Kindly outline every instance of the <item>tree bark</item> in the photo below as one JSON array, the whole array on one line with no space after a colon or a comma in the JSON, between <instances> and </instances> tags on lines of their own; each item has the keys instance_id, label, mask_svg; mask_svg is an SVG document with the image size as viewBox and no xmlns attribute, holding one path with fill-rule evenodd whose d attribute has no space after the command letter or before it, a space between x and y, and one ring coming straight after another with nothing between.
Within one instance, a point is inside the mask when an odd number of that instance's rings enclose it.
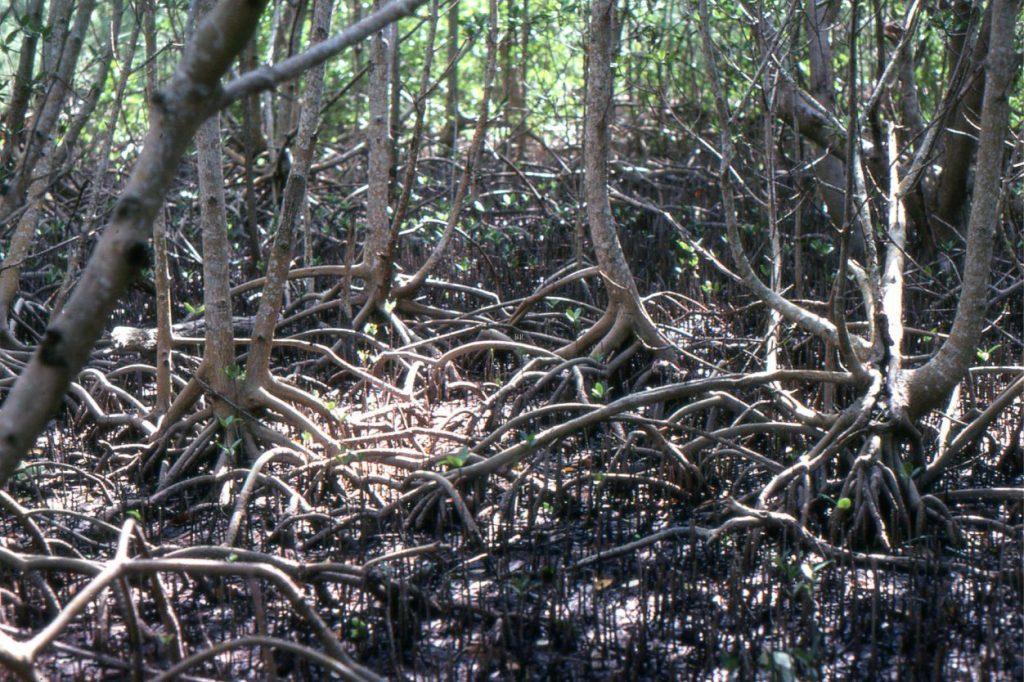
<instances>
[{"instance_id":1,"label":"tree bark","mask_svg":"<svg viewBox=\"0 0 1024 682\"><path fill-rule=\"evenodd\" d=\"M1014 50L1014 34L1021 7L1021 0L993 0L990 43L986 65L986 74L971 211L967 231L967 247L960 298L950 335L934 357L923 366L910 372L907 381L907 403L910 416L916 418L941 403L959 382L971 363L984 326L992 256L999 219L1001 180L1005 154L1004 146L1009 126L1011 88L1019 73L1019 62Z\"/></svg>"},{"instance_id":2,"label":"tree bark","mask_svg":"<svg viewBox=\"0 0 1024 682\"><path fill-rule=\"evenodd\" d=\"M458 42L459 28L459 10L462 5L458 2L452 2L449 7L447 14L447 25L446 58L449 66L446 83L445 112L446 127L442 135L442 144L447 147L449 151L454 152L457 142L460 125L459 100L459 70L458 66L459 50Z\"/></svg>"},{"instance_id":3,"label":"tree bark","mask_svg":"<svg viewBox=\"0 0 1024 682\"><path fill-rule=\"evenodd\" d=\"M962 222L961 214L968 198L969 171L978 143L975 133L980 110L983 106L986 78L986 58L989 52L990 33L996 30L993 24L994 5L990 5L982 20L972 52L965 55L962 50L957 50L957 58L967 62L960 67L953 69L953 84L964 80L962 95L956 100L955 110L943 133L944 140L941 161L942 170L934 192L934 211L931 217L932 247L940 246L942 242L952 239ZM971 12L957 3L962 11ZM971 41L963 40L968 46Z\"/></svg>"},{"instance_id":4,"label":"tree bark","mask_svg":"<svg viewBox=\"0 0 1024 682\"><path fill-rule=\"evenodd\" d=\"M324 68L322 64L307 72L304 88L304 99L300 109L293 164L285 186L283 202L279 217L277 231L269 253L266 279L255 322L246 369L246 391L252 391L258 387L264 387L270 378L270 354L292 257L296 225L306 199L308 180L315 144L315 136L323 90ZM327 37L332 9L332 0L314 0L311 41L314 45Z\"/></svg>"},{"instance_id":5,"label":"tree bark","mask_svg":"<svg viewBox=\"0 0 1024 682\"><path fill-rule=\"evenodd\" d=\"M216 394L233 400L237 391L228 368L234 364L235 358L230 289L230 267L231 247L227 232L227 217L225 203L219 114L215 113L200 126L196 135L197 159L203 256L203 287L206 328L203 364L199 372ZM232 411L215 398L214 411L221 417Z\"/></svg>"},{"instance_id":6,"label":"tree bark","mask_svg":"<svg viewBox=\"0 0 1024 682\"><path fill-rule=\"evenodd\" d=\"M180 159L200 122L225 103L218 97L220 79L251 35L262 12L263 3L249 0L223 0L203 22L190 43L171 82L154 97L154 119L142 153L119 200L104 235L97 246L79 284L61 314L51 322L37 352L23 370L0 410L0 484L11 476L63 398L67 386L85 362L115 304L128 285L149 262L147 243L155 213L159 210Z\"/></svg>"},{"instance_id":7,"label":"tree bark","mask_svg":"<svg viewBox=\"0 0 1024 682\"><path fill-rule=\"evenodd\" d=\"M585 350L594 338L593 354L606 356L620 345L633 334L651 349L659 353L665 353L669 346L644 308L634 279L621 247L610 205L608 186L609 137L614 113L611 64L615 29L615 0L593 0L591 8L584 132L584 188L589 234L596 253L599 267L607 285L609 304L606 319L611 323L606 333L595 339L595 335L584 334L557 352L564 356L576 355Z\"/></svg>"},{"instance_id":8,"label":"tree bark","mask_svg":"<svg viewBox=\"0 0 1024 682\"><path fill-rule=\"evenodd\" d=\"M120 51L126 47L118 42L123 24L124 6L123 0L116 0L112 3L111 18L104 32L110 37L96 64L94 80L81 102L74 109L74 113L67 125L56 153L52 167L54 172L62 174L74 163L74 151L82 131L92 118L104 89L115 54L121 60ZM130 42L130 49L134 50L134 43L137 38L132 38Z\"/></svg>"},{"instance_id":9,"label":"tree bark","mask_svg":"<svg viewBox=\"0 0 1024 682\"><path fill-rule=\"evenodd\" d=\"M385 25L411 13L424 0L394 0L372 15L317 46L284 62L245 74L223 87L219 81L249 40L262 14L265 0L223 0L204 18L184 54L171 81L153 97L153 117L142 151L80 282L60 316L52 320L39 348L21 373L0 410L0 485L12 475L59 404L70 382L84 364L118 299L148 262L148 242L155 214L160 209L181 158L200 124L218 110L250 94L267 90L321 63Z\"/></svg>"},{"instance_id":10,"label":"tree bark","mask_svg":"<svg viewBox=\"0 0 1024 682\"><path fill-rule=\"evenodd\" d=\"M497 70L498 51L497 38L497 0L489 0L488 30L486 36L486 50L483 88L473 136L466 154L462 172L448 216L443 234L427 259L413 275L396 290L395 297L409 299L415 295L446 252L455 232L466 198L474 182L474 175L482 150L490 114L490 102Z\"/></svg>"},{"instance_id":11,"label":"tree bark","mask_svg":"<svg viewBox=\"0 0 1024 682\"><path fill-rule=\"evenodd\" d=\"M260 241L259 218L257 214L257 208L255 184L255 165L257 155L266 149L266 141L262 134L260 96L250 95L244 99L242 104L243 118L243 129L242 134L245 158L244 169L245 204L245 226L249 256L249 272L251 276L257 276L262 255ZM250 71L256 68L256 49L254 44L249 44L243 53L242 66L245 71Z\"/></svg>"},{"instance_id":12,"label":"tree bark","mask_svg":"<svg viewBox=\"0 0 1024 682\"><path fill-rule=\"evenodd\" d=\"M170 406L172 386L171 375L173 367L172 342L173 343L170 279L165 212L162 206L156 212L153 228L153 245L154 255L153 270L156 293L156 393L153 410L155 415L163 415ZM158 87L156 63L157 50L155 20L156 0L147 0L144 10L144 32L146 55L146 93L148 101L152 101Z\"/></svg>"},{"instance_id":13,"label":"tree bark","mask_svg":"<svg viewBox=\"0 0 1024 682\"><path fill-rule=\"evenodd\" d=\"M56 65L34 116L32 131L27 140L26 149L4 196L0 215L5 217L21 204L26 190L33 180L36 167L43 155L47 144L51 144L57 121L71 87L78 60L96 1L92 0L80 0L72 28L63 42L57 43L58 31L51 33L52 42L48 41L43 51Z\"/></svg>"},{"instance_id":14,"label":"tree bark","mask_svg":"<svg viewBox=\"0 0 1024 682\"><path fill-rule=\"evenodd\" d=\"M368 94L370 118L367 133L368 158L367 165L366 235L362 258L362 262L369 268L370 276L365 285L367 301L375 301L378 292L384 285L384 279L390 276L390 267L383 261L390 239L389 203L390 199L390 175L393 162L393 145L391 136L389 110L391 103L389 91L390 66L388 58L389 50L384 30L372 37L370 49L370 68L368 86Z\"/></svg>"},{"instance_id":15,"label":"tree bark","mask_svg":"<svg viewBox=\"0 0 1024 682\"><path fill-rule=\"evenodd\" d=\"M4 139L0 152L0 183L6 182L7 174L10 170L14 152L23 136L25 116L32 91L32 81L38 40L43 28L42 14L43 0L30 0L20 21L30 28L25 31L19 51L19 61L11 85L11 98L4 119L3 133Z\"/></svg>"},{"instance_id":16,"label":"tree bark","mask_svg":"<svg viewBox=\"0 0 1024 682\"><path fill-rule=\"evenodd\" d=\"M53 31L44 45L44 65L49 62L57 64L56 71L50 78L46 90L39 100L33 120L32 132L28 137L22 157L0 205L0 215L6 216L20 205L27 189L27 208L17 222L0 274L0 343L17 346L6 325L9 308L18 290L21 268L34 240L42 200L48 188L55 149L52 134L70 88L70 84L96 0L83 0L78 10L73 27L62 46L58 41L61 31ZM58 2L51 9L60 7Z\"/></svg>"},{"instance_id":17,"label":"tree bark","mask_svg":"<svg viewBox=\"0 0 1024 682\"><path fill-rule=\"evenodd\" d=\"M106 178L118 119L122 114L122 108L129 75L131 71L139 35L142 24L136 20L120 63L120 72L110 113L89 191L89 196L82 217L82 224L78 232L78 241L71 247L64 279L53 303L53 314L57 314L63 306L76 280L79 268L87 252L87 245L93 234L101 198L106 188ZM123 2L117 1L115 5L115 14L111 22L112 42L119 35ZM111 43L103 58L100 69L105 80L114 52L114 47ZM91 113L103 86L98 80L90 97L91 103L84 108ZM61 148L67 150L65 156L70 160L73 141ZM58 164L61 154L58 150L57 154Z\"/></svg>"}]
</instances>

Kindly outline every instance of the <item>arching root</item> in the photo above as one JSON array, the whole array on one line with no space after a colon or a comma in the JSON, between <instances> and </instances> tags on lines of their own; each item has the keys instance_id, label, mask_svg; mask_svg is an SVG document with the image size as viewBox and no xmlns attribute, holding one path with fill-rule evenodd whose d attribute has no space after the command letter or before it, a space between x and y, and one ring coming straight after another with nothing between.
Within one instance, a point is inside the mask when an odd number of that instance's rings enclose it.
<instances>
[{"instance_id":1,"label":"arching root","mask_svg":"<svg viewBox=\"0 0 1024 682\"><path fill-rule=\"evenodd\" d=\"M338 440L318 423L299 410L296 405L312 410L335 435L340 430L340 423L327 406L317 397L268 375L261 378L237 378L232 396L216 393L207 381L209 371L204 365L176 398L151 439L152 447L144 469L163 457L173 434L185 428L203 424L199 435L164 471L160 479L160 487L164 488L176 482L213 446L218 450L217 469L234 462L242 451L248 452L248 459L253 460L259 456L261 442L310 454L307 448L269 427L268 423L277 422L297 431L307 445L318 444L329 459L342 453ZM188 413L201 398L211 395L229 407L230 414L211 420L214 415L208 406L190 414Z\"/></svg>"}]
</instances>

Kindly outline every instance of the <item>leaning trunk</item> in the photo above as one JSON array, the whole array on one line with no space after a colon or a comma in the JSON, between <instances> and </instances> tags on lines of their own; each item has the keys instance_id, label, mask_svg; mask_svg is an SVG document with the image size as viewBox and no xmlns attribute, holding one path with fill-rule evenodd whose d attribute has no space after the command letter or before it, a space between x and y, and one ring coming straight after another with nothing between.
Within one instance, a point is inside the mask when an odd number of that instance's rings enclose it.
<instances>
[{"instance_id":1,"label":"leaning trunk","mask_svg":"<svg viewBox=\"0 0 1024 682\"><path fill-rule=\"evenodd\" d=\"M988 54L971 211L967 231L967 248L961 292L953 325L948 338L935 356L923 366L911 372L907 378L908 410L914 418L940 404L960 381L973 359L985 322L986 304L991 272L990 266L999 219L1000 194L1005 142L1009 125L1011 87L1018 73L1014 50L1014 34L1022 0L994 0L991 10L992 14L990 45Z\"/></svg>"}]
</instances>

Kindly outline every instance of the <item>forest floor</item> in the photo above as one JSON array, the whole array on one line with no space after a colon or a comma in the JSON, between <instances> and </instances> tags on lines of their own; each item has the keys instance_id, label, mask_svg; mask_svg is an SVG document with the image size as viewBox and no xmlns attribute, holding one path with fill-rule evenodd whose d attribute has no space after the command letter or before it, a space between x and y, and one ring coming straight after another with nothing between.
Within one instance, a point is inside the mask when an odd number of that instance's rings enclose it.
<instances>
[{"instance_id":1,"label":"forest floor","mask_svg":"<svg viewBox=\"0 0 1024 682\"><path fill-rule=\"evenodd\" d=\"M385 522L366 512L381 503L375 491L336 487L319 472L273 463L263 472L301 491L322 490L315 512L301 514L280 490L261 488L251 497L245 529L233 550L222 545L233 506L216 501L217 485L200 476L174 493L143 504L144 491L117 466L119 457L90 455L79 449L81 434L55 432L50 463L29 466L12 486L55 549L97 564L115 552L120 519L137 517L157 557L280 563L357 660L387 677L397 679L730 679L730 675L785 679L1019 679L1024 672L1020 545L992 532L967 532L957 548L938 538L920 538L908 554L920 560L910 568L837 560L796 545L781 532L729 535L708 543L686 528L715 514L713 500L678 492L668 476L644 481L616 480L623 458L597 434L587 444L556 448L529 464L529 479L492 479L466 495L484 545L468 536L449 500L418 522L403 512ZM44 669L53 679L124 679L137 664L147 679L173 659L154 588L141 578L127 581L142 639L137 642L123 620L124 603L115 593L73 624L46 658ZM315 637L286 600L250 577L189 575L168 571L162 585L189 651L259 632L317 647ZM3 571L6 632L29 632L46 622L45 600L19 571ZM235 650L180 679L269 679L268 660L256 648ZM273 665L281 679L326 679L323 669L287 652L274 652ZM88 576L71 571L46 574L61 603L82 588ZM7 550L29 551L33 544L16 518L2 521ZM365 568L354 582L341 566Z\"/></svg>"},{"instance_id":2,"label":"forest floor","mask_svg":"<svg viewBox=\"0 0 1024 682\"><path fill-rule=\"evenodd\" d=\"M353 661L388 679L779 679L1020 679L1024 675L1023 550L1019 411L1007 410L930 491L956 512L958 527L897 535L888 549L871 532L817 544L777 524L724 530L732 500L752 500L778 468L818 436L800 429L744 430L746 422L771 423L771 403L758 388L709 391L625 409L548 439L549 430L645 390L762 370L763 327L742 291L699 270L668 225L619 212L620 228L643 238L624 240L639 279L658 292L646 303L667 334L687 352L686 372L661 372L643 350L612 369L603 357L561 361L535 350L572 338L601 314L600 281L579 281L546 297L513 329L505 321L552 270L543 264L571 261L572 223L535 213L516 223L496 209L467 233L416 309L395 308L422 342L402 343L384 319L345 333L341 304L278 331L278 336L334 346L348 369L294 343L275 352L274 375L317 396L333 419L309 414L341 447L329 455L311 434L281 424L268 413L239 413L236 424L266 425L292 444L287 451L229 437L229 424L190 422L166 439L151 444L138 420L153 397L152 354L102 342L60 415L0 500L0 630L22 640L40 631L102 572L124 559L119 573L70 620L40 661L43 672L53 680L155 679L183 660L187 669L174 679L333 679L322 652L338 641ZM967 383L972 400L982 405L1013 379L1011 369L985 371ZM137 290L118 313L113 325L152 326L152 301ZM821 349L805 338L785 338L783 356L790 366L819 367ZM826 539L837 500L826 495L806 502L809 527ZM183 381L198 363L202 345L184 341L176 346L175 370ZM297 312L335 281L296 282L288 309ZM201 299L179 240L179 301ZM523 345L457 354L495 329ZM802 387L804 398L816 404L849 399L842 388ZM510 454L506 464L483 476L459 476L495 453ZM332 224L322 236L325 262L345 262ZM991 361L1010 366L1022 351L1007 341ZM827 271L826 254L808 252L809 270ZM430 242L402 254L411 263L421 262ZM252 300L239 297L235 314L251 315ZM994 496L957 497L963 491L996 490ZM722 446L689 450L702 437Z\"/></svg>"}]
</instances>

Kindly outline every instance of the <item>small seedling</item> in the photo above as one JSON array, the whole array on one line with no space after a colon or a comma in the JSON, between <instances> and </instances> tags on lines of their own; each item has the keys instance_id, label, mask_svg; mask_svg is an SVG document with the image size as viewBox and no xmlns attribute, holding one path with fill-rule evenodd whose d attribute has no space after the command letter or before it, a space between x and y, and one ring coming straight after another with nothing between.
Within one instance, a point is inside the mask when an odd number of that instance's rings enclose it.
<instances>
[{"instance_id":1,"label":"small seedling","mask_svg":"<svg viewBox=\"0 0 1024 682\"><path fill-rule=\"evenodd\" d=\"M911 462L903 462L901 470L901 474L906 477L912 479L924 472L924 467L919 467L915 468Z\"/></svg>"},{"instance_id":2,"label":"small seedling","mask_svg":"<svg viewBox=\"0 0 1024 682\"><path fill-rule=\"evenodd\" d=\"M227 445L218 442L217 444L220 449L227 455L232 457L234 456L238 446L241 444L241 439L237 439L231 443Z\"/></svg>"},{"instance_id":3,"label":"small seedling","mask_svg":"<svg viewBox=\"0 0 1024 682\"><path fill-rule=\"evenodd\" d=\"M15 481L22 482L26 481L31 478L40 474L42 470L42 467L37 465L25 465L23 464L16 472L13 478Z\"/></svg>"},{"instance_id":4,"label":"small seedling","mask_svg":"<svg viewBox=\"0 0 1024 682\"><path fill-rule=\"evenodd\" d=\"M706 294L709 295L719 292L721 288L720 284L716 282L712 282L711 280L705 280L701 285L701 291Z\"/></svg>"},{"instance_id":5,"label":"small seedling","mask_svg":"<svg viewBox=\"0 0 1024 682\"><path fill-rule=\"evenodd\" d=\"M681 240L677 240L676 243L679 249L683 251L683 255L677 257L678 266L680 270L695 270L699 264L699 258L694 247L688 242Z\"/></svg>"},{"instance_id":6,"label":"small seedling","mask_svg":"<svg viewBox=\"0 0 1024 682\"><path fill-rule=\"evenodd\" d=\"M449 455L442 459L439 463L447 469L460 468L464 466L469 457L469 450L464 446L458 453Z\"/></svg>"},{"instance_id":7,"label":"small seedling","mask_svg":"<svg viewBox=\"0 0 1024 682\"><path fill-rule=\"evenodd\" d=\"M522 597L529 589L531 584L531 579L528 575L522 574L511 577L510 584L516 592L518 596Z\"/></svg>"},{"instance_id":8,"label":"small seedling","mask_svg":"<svg viewBox=\"0 0 1024 682\"><path fill-rule=\"evenodd\" d=\"M605 396L610 390L603 382L598 381L594 385L591 390L591 396L598 400L602 400Z\"/></svg>"},{"instance_id":9,"label":"small seedling","mask_svg":"<svg viewBox=\"0 0 1024 682\"><path fill-rule=\"evenodd\" d=\"M353 641L359 641L367 638L369 634L368 626L367 623L358 617L352 617L349 621L346 633L349 639Z\"/></svg>"},{"instance_id":10,"label":"small seedling","mask_svg":"<svg viewBox=\"0 0 1024 682\"><path fill-rule=\"evenodd\" d=\"M812 239L809 244L813 250L822 255L827 255L832 253L835 248L833 244L819 239Z\"/></svg>"},{"instance_id":11,"label":"small seedling","mask_svg":"<svg viewBox=\"0 0 1024 682\"><path fill-rule=\"evenodd\" d=\"M988 362L990 359L992 354L999 348L1001 344L996 344L988 348L979 348L976 352L977 357L979 361L984 362Z\"/></svg>"}]
</instances>

